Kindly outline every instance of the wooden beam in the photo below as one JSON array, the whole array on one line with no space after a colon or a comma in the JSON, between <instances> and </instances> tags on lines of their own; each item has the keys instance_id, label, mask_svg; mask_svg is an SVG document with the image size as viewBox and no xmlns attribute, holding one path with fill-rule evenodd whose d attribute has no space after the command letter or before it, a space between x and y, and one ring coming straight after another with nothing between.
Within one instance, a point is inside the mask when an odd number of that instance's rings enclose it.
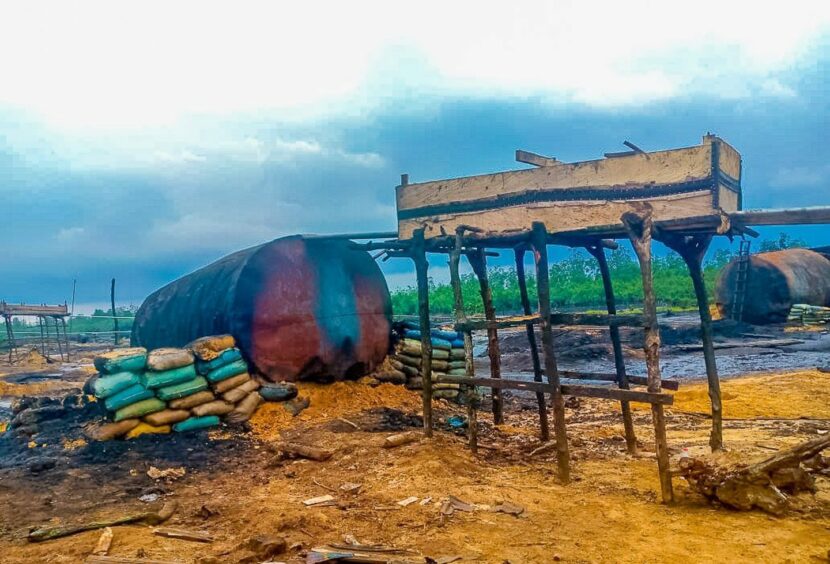
<instances>
[{"instance_id":1,"label":"wooden beam","mask_svg":"<svg viewBox=\"0 0 830 564\"><path fill-rule=\"evenodd\" d=\"M527 316L532 314L527 286L524 261L525 249L522 245L514 250L516 269L523 313ZM525 325L529 345L534 377L534 381L539 382L543 381L541 365L533 322ZM540 437L543 442L548 442L550 438L546 399L543 392L536 392L540 423Z\"/></svg>"},{"instance_id":2,"label":"wooden beam","mask_svg":"<svg viewBox=\"0 0 830 564\"><path fill-rule=\"evenodd\" d=\"M661 372L659 360L660 339L656 308L656 300L654 292L652 262L652 244L653 222L651 206L643 203L638 213L632 212L624 214L622 219L639 262L643 287L643 309L646 322L645 326L644 347L648 379L648 392L657 393L661 392ZM673 493L667 443L665 417L662 404L651 404L653 422L655 430L655 443L662 498L665 503L673 502Z\"/></svg>"},{"instance_id":3,"label":"wooden beam","mask_svg":"<svg viewBox=\"0 0 830 564\"><path fill-rule=\"evenodd\" d=\"M728 215L732 221L742 226L788 225L809 224L825 224L830 223L830 206L764 210L750 210L731 213Z\"/></svg>"},{"instance_id":4,"label":"wooden beam","mask_svg":"<svg viewBox=\"0 0 830 564\"><path fill-rule=\"evenodd\" d=\"M639 327L644 326L644 316L635 314L628 315L578 314L556 313L549 316L551 325L614 327L626 326ZM526 326L528 324L537 324L541 322L541 317L535 314L500 318L493 320L470 320L454 325L457 331L468 331Z\"/></svg>"},{"instance_id":5,"label":"wooden beam","mask_svg":"<svg viewBox=\"0 0 830 564\"><path fill-rule=\"evenodd\" d=\"M595 386L563 384L559 388L562 395L585 397L614 400L624 400L633 402L666 405L673 405L673 396L669 394L645 392L632 390L625 390L608 386ZM548 383L507 379L480 378L480 377L469 378L458 376L442 376L435 379L435 383L449 383L464 384L501 389L508 389L532 392L551 393L555 392L555 387Z\"/></svg>"},{"instance_id":6,"label":"wooden beam","mask_svg":"<svg viewBox=\"0 0 830 564\"><path fill-rule=\"evenodd\" d=\"M557 457L557 464L559 477L562 482L567 484L570 480L570 455L567 440L564 401L561 390L550 319L551 318L549 266L547 248L547 233L544 223L534 222L532 228L532 236L531 243L534 253L536 271L538 304L538 311L541 318L541 331L544 360L544 371L549 384L553 387L551 394L552 398L554 419L554 429Z\"/></svg>"},{"instance_id":7,"label":"wooden beam","mask_svg":"<svg viewBox=\"0 0 830 564\"><path fill-rule=\"evenodd\" d=\"M539 167L554 166L552 165L561 164L555 158L547 157L531 152L517 149L515 153L515 161Z\"/></svg>"},{"instance_id":8,"label":"wooden beam","mask_svg":"<svg viewBox=\"0 0 830 564\"><path fill-rule=\"evenodd\" d=\"M613 373L588 373L576 371L559 370L560 377L569 379L590 380L598 381L617 382L617 374ZM641 376L626 375L630 384L646 386L648 378ZM661 384L664 389L675 391L679 390L679 382L675 380L661 380Z\"/></svg>"}]
</instances>

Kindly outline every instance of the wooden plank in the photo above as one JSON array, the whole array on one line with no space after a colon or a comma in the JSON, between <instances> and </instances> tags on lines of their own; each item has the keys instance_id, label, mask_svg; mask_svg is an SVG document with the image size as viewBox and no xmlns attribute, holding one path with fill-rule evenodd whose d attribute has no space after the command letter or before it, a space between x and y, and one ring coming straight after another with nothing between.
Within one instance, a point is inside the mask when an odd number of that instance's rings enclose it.
<instances>
[{"instance_id":1,"label":"wooden plank","mask_svg":"<svg viewBox=\"0 0 830 564\"><path fill-rule=\"evenodd\" d=\"M44 305L10 304L4 302L0 302L0 315L25 316L34 316L38 315L53 316L59 316L68 315L68 307L65 305L50 306Z\"/></svg>"},{"instance_id":2,"label":"wooden plank","mask_svg":"<svg viewBox=\"0 0 830 564\"><path fill-rule=\"evenodd\" d=\"M560 375L562 378L599 381L616 382L618 376L614 373L589 373L574 371L570 371L560 370ZM647 378L642 376L638 376L626 375L630 384L647 386ZM679 382L672 380L661 380L662 387L666 389L675 391L679 389Z\"/></svg>"},{"instance_id":3,"label":"wooden plank","mask_svg":"<svg viewBox=\"0 0 830 564\"><path fill-rule=\"evenodd\" d=\"M631 314L621 315L565 313L556 313L550 315L550 320L553 325L616 327L625 326L642 327L644 322L642 315ZM476 330L497 329L525 326L529 324L538 324L541 320L540 315L524 315L499 318L495 320L487 320L483 319L471 320L455 324L455 330L463 332Z\"/></svg>"},{"instance_id":4,"label":"wooden plank","mask_svg":"<svg viewBox=\"0 0 830 564\"><path fill-rule=\"evenodd\" d=\"M576 235L582 234L585 228L615 226L618 236L623 232L619 222L621 215L634 209L633 204L640 201L646 201L653 206L655 217L660 220L679 219L710 215L714 212L711 190L706 189L688 193L636 200L626 200L610 197L606 200L557 202L553 203L519 205L475 212L452 214L439 214L425 218L404 219L399 221L399 238L405 240L410 239L414 230L424 227L426 238L441 236L444 231L451 233L460 226L466 225L491 233L504 233L517 230L537 222L544 223L549 234L571 232ZM553 167L535 169L546 170Z\"/></svg>"},{"instance_id":5,"label":"wooden plank","mask_svg":"<svg viewBox=\"0 0 830 564\"><path fill-rule=\"evenodd\" d=\"M397 187L398 210L405 210L449 202L467 202L500 195L521 193L530 190L563 190L573 188L606 188L642 186L685 182L694 179L705 179L711 175L711 143L691 147L638 154L610 159L603 159L559 164L551 166L411 184Z\"/></svg>"},{"instance_id":6,"label":"wooden plank","mask_svg":"<svg viewBox=\"0 0 830 564\"><path fill-rule=\"evenodd\" d=\"M667 405L673 404L673 396L669 394L655 393L627 390L606 386L593 386L564 384L560 386L562 395L569 395L614 400L618 401L623 400L634 402ZM551 393L554 389L551 384L544 382L523 381L510 379L474 378L469 378L458 376L441 376L435 379L435 383L455 383L502 389L509 389L533 392Z\"/></svg>"},{"instance_id":7,"label":"wooden plank","mask_svg":"<svg viewBox=\"0 0 830 564\"><path fill-rule=\"evenodd\" d=\"M561 163L554 158L547 157L527 151L517 149L515 153L515 161L540 167L551 166Z\"/></svg>"}]
</instances>

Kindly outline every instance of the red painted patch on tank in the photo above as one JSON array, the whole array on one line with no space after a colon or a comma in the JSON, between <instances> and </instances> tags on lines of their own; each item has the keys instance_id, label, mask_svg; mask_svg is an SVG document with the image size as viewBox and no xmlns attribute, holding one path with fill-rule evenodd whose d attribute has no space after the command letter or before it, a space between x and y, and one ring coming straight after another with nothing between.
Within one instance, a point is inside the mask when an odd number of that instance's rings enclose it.
<instances>
[{"instance_id":1,"label":"red painted patch on tank","mask_svg":"<svg viewBox=\"0 0 830 564\"><path fill-rule=\"evenodd\" d=\"M356 273L353 278L354 290L357 303L356 310L361 313L360 320L361 339L357 346L358 352L357 357L363 359L377 359L379 363L386 355L388 351L391 330L390 315L386 310L389 306L385 298L385 288L379 288L376 280ZM376 366L367 366L367 369L374 369Z\"/></svg>"},{"instance_id":2,"label":"red painted patch on tank","mask_svg":"<svg viewBox=\"0 0 830 564\"><path fill-rule=\"evenodd\" d=\"M250 355L259 370L275 381L295 381L311 359L322 356L324 347L314 314L317 297L316 271L309 263L305 245L301 239L273 246L264 250L264 256L257 257L260 264L265 265L261 288L254 301L254 312L252 322Z\"/></svg>"}]
</instances>

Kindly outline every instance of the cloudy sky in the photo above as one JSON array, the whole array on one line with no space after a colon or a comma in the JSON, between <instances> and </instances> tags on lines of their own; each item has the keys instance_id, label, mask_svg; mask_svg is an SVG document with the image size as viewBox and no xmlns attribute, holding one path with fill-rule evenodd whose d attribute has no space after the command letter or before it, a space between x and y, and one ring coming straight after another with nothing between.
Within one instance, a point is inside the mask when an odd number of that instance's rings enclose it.
<instances>
[{"instance_id":1,"label":"cloudy sky","mask_svg":"<svg viewBox=\"0 0 830 564\"><path fill-rule=\"evenodd\" d=\"M744 205L751 208L830 204L830 2L792 0L788 3L708 1L688 3L630 0L623 2L314 2L71 2L9 2L0 4L0 191L3 214L0 224L0 300L62 302L78 279L78 302L106 302L110 277L118 278L120 303L137 302L160 285L234 250L290 233L392 230L395 226L394 187L404 171L415 181L515 168L513 150L521 148L567 160L595 159L628 139L649 150L696 144L708 130L722 136L744 154ZM828 228L797 229L811 244L830 244ZM394 284L406 282L408 264L385 266Z\"/></svg>"}]
</instances>

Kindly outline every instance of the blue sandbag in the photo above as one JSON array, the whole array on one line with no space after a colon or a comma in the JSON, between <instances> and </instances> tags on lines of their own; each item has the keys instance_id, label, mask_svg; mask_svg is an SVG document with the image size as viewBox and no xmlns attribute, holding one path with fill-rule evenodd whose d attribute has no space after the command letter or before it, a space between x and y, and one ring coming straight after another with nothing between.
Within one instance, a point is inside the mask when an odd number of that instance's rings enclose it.
<instances>
[{"instance_id":1,"label":"blue sandbag","mask_svg":"<svg viewBox=\"0 0 830 564\"><path fill-rule=\"evenodd\" d=\"M207 389L209 384L204 377L198 376L188 381L156 390L157 397L165 401L168 401L188 396Z\"/></svg>"},{"instance_id":2,"label":"blue sandbag","mask_svg":"<svg viewBox=\"0 0 830 564\"><path fill-rule=\"evenodd\" d=\"M450 341L440 338L435 337L431 335L431 342L433 347L448 350L452 348ZM406 331L406 338L409 339L419 341L421 340L421 331Z\"/></svg>"},{"instance_id":3,"label":"blue sandbag","mask_svg":"<svg viewBox=\"0 0 830 564\"><path fill-rule=\"evenodd\" d=\"M464 349L464 340L462 339L456 339L458 340L453 340L451 343L452 348L455 349Z\"/></svg>"},{"instance_id":4,"label":"blue sandbag","mask_svg":"<svg viewBox=\"0 0 830 564\"><path fill-rule=\"evenodd\" d=\"M92 385L92 389L95 396L100 399L104 399L114 395L132 386L140 383L140 379L139 375L132 372L121 372L111 375L102 375L95 380Z\"/></svg>"},{"instance_id":5,"label":"blue sandbag","mask_svg":"<svg viewBox=\"0 0 830 564\"><path fill-rule=\"evenodd\" d=\"M432 330L430 335L434 338L437 338L449 341L451 342L459 339L463 339L463 335L461 333L454 331Z\"/></svg>"},{"instance_id":6,"label":"blue sandbag","mask_svg":"<svg viewBox=\"0 0 830 564\"><path fill-rule=\"evenodd\" d=\"M172 426L173 430L177 432L185 432L219 425L220 421L218 416L212 415L213 416L191 417Z\"/></svg>"},{"instance_id":7,"label":"blue sandbag","mask_svg":"<svg viewBox=\"0 0 830 564\"><path fill-rule=\"evenodd\" d=\"M215 383L248 371L248 366L244 360L238 360L231 363L211 371L206 376L209 382Z\"/></svg>"},{"instance_id":8,"label":"blue sandbag","mask_svg":"<svg viewBox=\"0 0 830 564\"><path fill-rule=\"evenodd\" d=\"M197 361L197 369L200 374L205 375L212 371L232 363L238 360L242 359L241 352L236 348L232 348L224 351L217 357L209 361Z\"/></svg>"},{"instance_id":9,"label":"blue sandbag","mask_svg":"<svg viewBox=\"0 0 830 564\"><path fill-rule=\"evenodd\" d=\"M191 380L197 376L195 366L191 364L184 366L159 372L146 372L142 378L142 383L149 389L156 389L171 386Z\"/></svg>"},{"instance_id":10,"label":"blue sandbag","mask_svg":"<svg viewBox=\"0 0 830 564\"><path fill-rule=\"evenodd\" d=\"M140 384L135 384L110 397L105 400L104 404L107 410L111 411L115 411L127 405L153 397L154 393Z\"/></svg>"}]
</instances>

